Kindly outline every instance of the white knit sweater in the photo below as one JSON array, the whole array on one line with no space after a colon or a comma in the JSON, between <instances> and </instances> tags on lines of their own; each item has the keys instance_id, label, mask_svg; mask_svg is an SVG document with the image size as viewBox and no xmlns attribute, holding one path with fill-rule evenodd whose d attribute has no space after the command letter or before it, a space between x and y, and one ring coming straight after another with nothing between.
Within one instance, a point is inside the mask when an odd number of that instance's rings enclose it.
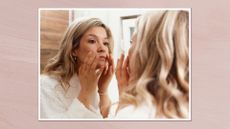
<instances>
[{"instance_id":1,"label":"white knit sweater","mask_svg":"<svg viewBox=\"0 0 230 129\"><path fill-rule=\"evenodd\" d=\"M102 118L98 106L99 99L98 101L99 96L97 95L96 90L94 96L92 99L94 103L91 107L90 110L85 107L77 98L79 94L81 87L77 75L73 75L69 82L70 86L66 94L64 90L58 81L53 77L46 75L41 75L40 78L40 119L89 119Z\"/></svg>"}]
</instances>

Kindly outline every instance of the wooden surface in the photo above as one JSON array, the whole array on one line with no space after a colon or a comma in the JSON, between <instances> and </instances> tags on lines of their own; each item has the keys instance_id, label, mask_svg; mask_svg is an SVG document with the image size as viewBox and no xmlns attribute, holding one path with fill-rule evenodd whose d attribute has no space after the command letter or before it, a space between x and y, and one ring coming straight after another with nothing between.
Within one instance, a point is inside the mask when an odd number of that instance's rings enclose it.
<instances>
[{"instance_id":1,"label":"wooden surface","mask_svg":"<svg viewBox=\"0 0 230 129\"><path fill-rule=\"evenodd\" d=\"M55 56L59 48L60 40L62 39L63 35L66 30L68 26L69 20L69 11L61 10L41 10L40 13L40 48L41 53L40 57L41 61L40 71L42 71L44 67L47 63L49 59Z\"/></svg>"}]
</instances>

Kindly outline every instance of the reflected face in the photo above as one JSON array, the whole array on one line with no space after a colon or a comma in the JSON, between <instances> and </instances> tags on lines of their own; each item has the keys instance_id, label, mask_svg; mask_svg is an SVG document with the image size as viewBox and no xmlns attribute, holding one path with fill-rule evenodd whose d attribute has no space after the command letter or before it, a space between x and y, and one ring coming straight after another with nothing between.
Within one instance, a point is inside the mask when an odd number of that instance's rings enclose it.
<instances>
[{"instance_id":1,"label":"reflected face","mask_svg":"<svg viewBox=\"0 0 230 129\"><path fill-rule=\"evenodd\" d=\"M97 68L102 67L103 67L106 65L107 57L109 53L109 40L106 31L103 27L92 27L83 35L80 41L80 43L79 48L75 50L74 55L77 56L80 61L80 62L84 62L87 55L90 51L94 53L96 55L96 59L98 60Z\"/></svg>"}]
</instances>

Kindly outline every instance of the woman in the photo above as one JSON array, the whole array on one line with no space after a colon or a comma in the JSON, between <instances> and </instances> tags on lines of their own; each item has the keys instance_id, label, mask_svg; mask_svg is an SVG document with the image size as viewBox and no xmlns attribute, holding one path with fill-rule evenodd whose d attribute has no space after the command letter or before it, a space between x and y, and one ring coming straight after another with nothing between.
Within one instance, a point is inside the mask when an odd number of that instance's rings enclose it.
<instances>
[{"instance_id":1,"label":"woman","mask_svg":"<svg viewBox=\"0 0 230 129\"><path fill-rule=\"evenodd\" d=\"M188 12L184 11L160 11L156 12L153 12L142 15L138 20L136 28L132 40L132 46L129 51L128 56L124 62L124 57L123 53L117 63L116 76L118 83L120 99L117 108L112 108L110 112L110 117L120 118L139 119L171 118L188 118L189 92L189 37L189 32L188 28L189 24L188 16Z\"/></svg>"},{"instance_id":2,"label":"woman","mask_svg":"<svg viewBox=\"0 0 230 129\"><path fill-rule=\"evenodd\" d=\"M110 29L103 23L99 19L95 18L83 18L73 22L69 27L66 32L61 42L60 48L56 56L50 60L44 69L43 75L41 75L40 82L40 92L41 118L102 118L102 115L100 113L99 108L104 108L104 107L108 105L103 104L103 100L99 102L98 98L100 97L100 101L108 98L106 92L114 70L113 61L111 54L112 53L113 41ZM102 110L105 112L107 110ZM97 105L101 105L100 107Z\"/></svg>"}]
</instances>

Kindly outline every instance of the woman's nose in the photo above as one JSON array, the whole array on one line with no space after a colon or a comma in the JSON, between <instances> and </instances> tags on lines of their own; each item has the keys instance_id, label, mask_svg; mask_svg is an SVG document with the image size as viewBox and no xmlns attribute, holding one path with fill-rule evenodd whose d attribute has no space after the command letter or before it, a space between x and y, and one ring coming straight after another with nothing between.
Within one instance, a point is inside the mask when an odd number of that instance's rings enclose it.
<instances>
[{"instance_id":1,"label":"woman's nose","mask_svg":"<svg viewBox=\"0 0 230 129\"><path fill-rule=\"evenodd\" d=\"M105 52L106 50L106 46L102 43L104 42L100 42L99 44L98 42L98 49L97 47L98 52Z\"/></svg>"}]
</instances>

